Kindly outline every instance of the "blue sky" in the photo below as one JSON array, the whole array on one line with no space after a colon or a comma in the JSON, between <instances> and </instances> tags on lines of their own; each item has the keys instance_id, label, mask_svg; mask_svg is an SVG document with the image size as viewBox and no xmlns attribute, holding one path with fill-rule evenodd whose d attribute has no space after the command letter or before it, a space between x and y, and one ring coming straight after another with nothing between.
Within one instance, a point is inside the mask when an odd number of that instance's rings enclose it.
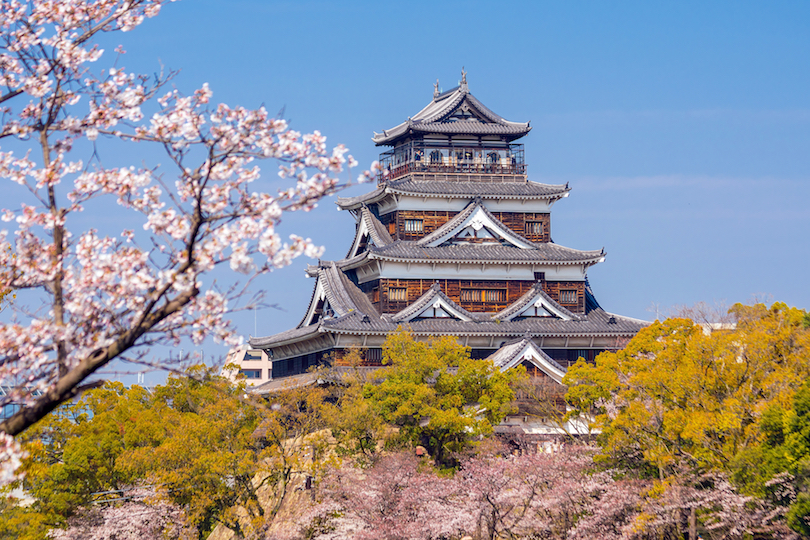
<instances>
[{"instance_id":1,"label":"blue sky","mask_svg":"<svg viewBox=\"0 0 810 540\"><path fill-rule=\"evenodd\" d=\"M187 94L208 81L217 101L284 112L295 130L321 130L332 144L345 143L364 167L381 151L370 142L371 133L397 125L429 103L436 78L445 90L456 85L465 66L471 92L496 112L512 121L531 121L533 131L523 140L531 181L571 184L572 193L552 209L553 241L578 249L607 249L607 261L590 269L590 281L600 302L609 311L645 319L654 318L653 303L665 311L679 304L749 302L756 298L810 308L810 288L806 283L810 222L810 4L803 2L475 2L352 2L233 0L187 0L165 6L161 14L131 33L112 36L128 50L124 66L133 71L152 72L163 66L183 70L173 83ZM243 334L268 335L294 326L303 314L314 284L302 271L309 260L300 259L292 266L262 279L258 284L283 310L265 310L235 318ZM353 235L353 219L327 199L314 212L284 219L284 233L298 233L326 246L325 259L343 258ZM263 169L272 189L284 187L270 162ZM350 189L349 196L368 190L369 186ZM207 355L225 352L211 345Z\"/></svg>"}]
</instances>

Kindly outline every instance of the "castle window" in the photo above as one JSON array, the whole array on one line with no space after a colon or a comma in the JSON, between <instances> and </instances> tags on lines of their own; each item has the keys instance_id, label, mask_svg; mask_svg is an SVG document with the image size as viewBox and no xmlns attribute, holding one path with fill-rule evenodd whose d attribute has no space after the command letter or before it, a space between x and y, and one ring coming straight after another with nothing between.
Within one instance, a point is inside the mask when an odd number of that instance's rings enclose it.
<instances>
[{"instance_id":1,"label":"castle window","mask_svg":"<svg viewBox=\"0 0 810 540\"><path fill-rule=\"evenodd\" d=\"M502 289L462 289L460 298L461 302L491 302L502 303L506 301L506 291Z\"/></svg>"},{"instance_id":2,"label":"castle window","mask_svg":"<svg viewBox=\"0 0 810 540\"><path fill-rule=\"evenodd\" d=\"M560 303L573 304L577 303L577 290L560 290L559 299Z\"/></svg>"},{"instance_id":3,"label":"castle window","mask_svg":"<svg viewBox=\"0 0 810 540\"><path fill-rule=\"evenodd\" d=\"M543 222L535 221L527 221L525 224L525 235L542 235L544 231Z\"/></svg>"},{"instance_id":4,"label":"castle window","mask_svg":"<svg viewBox=\"0 0 810 540\"><path fill-rule=\"evenodd\" d=\"M388 288L388 297L389 301L407 301L407 288Z\"/></svg>"},{"instance_id":5,"label":"castle window","mask_svg":"<svg viewBox=\"0 0 810 540\"><path fill-rule=\"evenodd\" d=\"M419 233L423 232L423 220L419 219L406 219L404 224L405 228L405 232L415 232Z\"/></svg>"}]
</instances>

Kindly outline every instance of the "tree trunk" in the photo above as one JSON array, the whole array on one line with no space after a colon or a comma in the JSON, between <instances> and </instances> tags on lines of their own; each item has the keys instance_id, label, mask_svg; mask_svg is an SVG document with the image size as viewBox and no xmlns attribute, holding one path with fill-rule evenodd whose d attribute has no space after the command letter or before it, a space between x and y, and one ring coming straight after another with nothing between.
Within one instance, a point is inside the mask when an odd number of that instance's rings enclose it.
<instances>
[{"instance_id":1,"label":"tree trunk","mask_svg":"<svg viewBox=\"0 0 810 540\"><path fill-rule=\"evenodd\" d=\"M696 529L696 511L695 507L691 507L690 510L688 525L688 536L689 540L694 540L697 538Z\"/></svg>"}]
</instances>

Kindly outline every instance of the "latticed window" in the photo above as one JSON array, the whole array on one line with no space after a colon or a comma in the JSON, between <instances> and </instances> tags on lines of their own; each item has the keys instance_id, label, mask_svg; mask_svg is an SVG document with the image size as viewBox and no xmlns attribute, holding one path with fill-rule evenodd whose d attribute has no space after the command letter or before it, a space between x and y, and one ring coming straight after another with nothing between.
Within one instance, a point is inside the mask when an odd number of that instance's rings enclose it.
<instances>
[{"instance_id":1,"label":"latticed window","mask_svg":"<svg viewBox=\"0 0 810 540\"><path fill-rule=\"evenodd\" d=\"M419 219L406 219L404 224L405 226L405 232L423 232L423 220Z\"/></svg>"},{"instance_id":2,"label":"latticed window","mask_svg":"<svg viewBox=\"0 0 810 540\"><path fill-rule=\"evenodd\" d=\"M577 303L577 290L560 290L559 299L560 303L565 303L572 304Z\"/></svg>"},{"instance_id":3,"label":"latticed window","mask_svg":"<svg viewBox=\"0 0 810 540\"><path fill-rule=\"evenodd\" d=\"M544 230L543 227L543 222L535 221L527 221L525 224L525 234L530 235L542 235Z\"/></svg>"},{"instance_id":4,"label":"latticed window","mask_svg":"<svg viewBox=\"0 0 810 540\"><path fill-rule=\"evenodd\" d=\"M389 301L407 301L407 288L389 288L388 293L388 297Z\"/></svg>"},{"instance_id":5,"label":"latticed window","mask_svg":"<svg viewBox=\"0 0 810 540\"><path fill-rule=\"evenodd\" d=\"M462 289L460 298L462 302L489 302L502 303L506 301L506 291L502 289Z\"/></svg>"}]
</instances>

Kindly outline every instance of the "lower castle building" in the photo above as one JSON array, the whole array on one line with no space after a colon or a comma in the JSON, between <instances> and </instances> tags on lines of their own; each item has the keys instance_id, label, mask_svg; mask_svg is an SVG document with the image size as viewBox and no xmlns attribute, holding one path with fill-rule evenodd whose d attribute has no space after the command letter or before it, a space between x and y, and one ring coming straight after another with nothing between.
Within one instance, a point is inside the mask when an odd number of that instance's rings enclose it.
<instances>
[{"instance_id":1,"label":"lower castle building","mask_svg":"<svg viewBox=\"0 0 810 540\"><path fill-rule=\"evenodd\" d=\"M346 349L363 348L365 365L381 365L381 346L387 335L401 327L409 329L418 340L449 334L471 349L472 358L490 358L504 370L522 363L532 373L560 381L567 367L581 357L591 362L601 351L622 348L646 322L609 313L599 305L587 280L587 268L605 260L605 250L577 250L552 242L551 207L569 195L570 186L535 183L527 178L523 145L514 142L530 132L529 123L510 122L491 111L469 92L464 72L459 86L441 94L436 86L431 103L405 122L372 137L376 145L390 148L379 156L382 169L375 189L359 197L339 198L336 204L356 219L356 234L344 259L319 262L306 270L316 283L306 312L297 327L272 336L249 338L249 349L237 351L229 361L238 364L249 383L268 390L293 377L304 378L311 367L326 363L339 364Z\"/></svg>"}]
</instances>

